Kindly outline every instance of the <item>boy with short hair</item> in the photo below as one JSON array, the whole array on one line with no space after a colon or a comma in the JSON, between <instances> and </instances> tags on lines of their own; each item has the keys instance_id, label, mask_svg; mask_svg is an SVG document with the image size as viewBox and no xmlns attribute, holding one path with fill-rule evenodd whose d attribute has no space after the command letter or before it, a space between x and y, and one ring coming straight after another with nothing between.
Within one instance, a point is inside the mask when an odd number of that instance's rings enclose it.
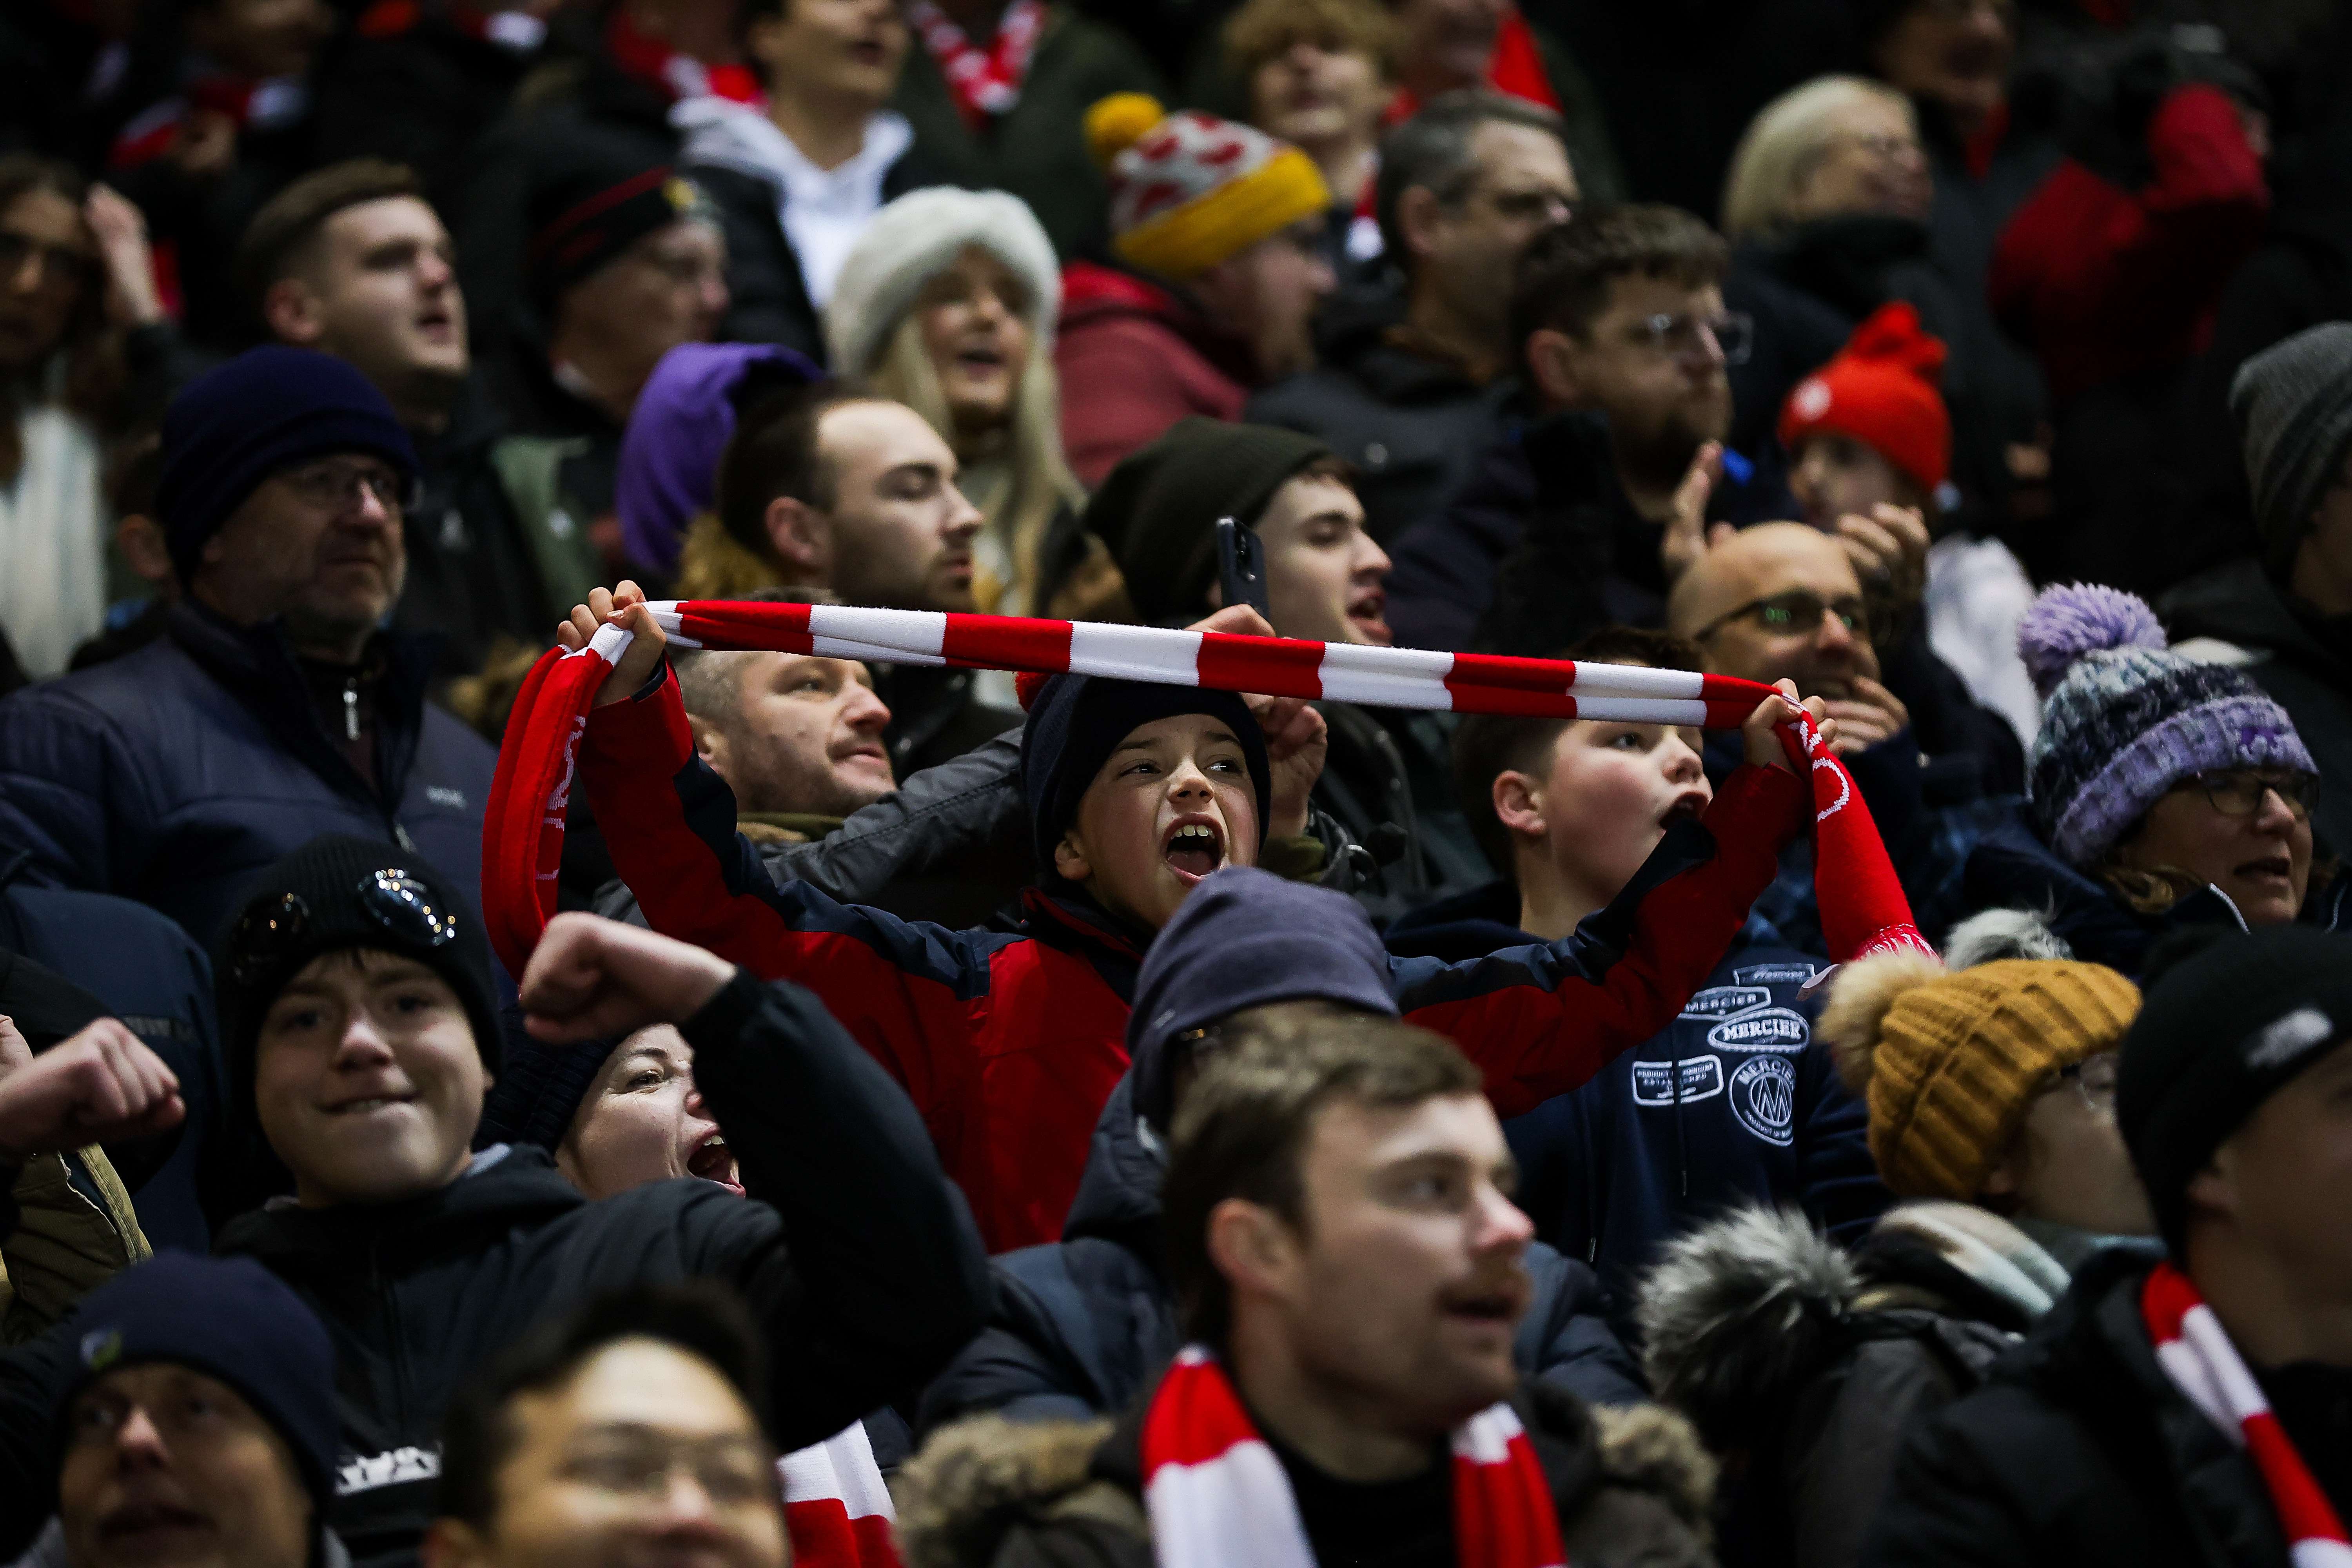
<instances>
[{"instance_id":1,"label":"boy with short hair","mask_svg":"<svg viewBox=\"0 0 2352 1568\"><path fill-rule=\"evenodd\" d=\"M1799 992L1824 963L1788 946L1771 924L1751 916L1679 1015L1590 1082L1513 1120L1507 1128L1522 1169L1520 1197L1548 1243L1592 1264L1626 1306L1625 1289L1664 1241L1732 1203L1802 1205L1817 1221L1858 1236L1888 1201L1872 1169L1864 1107L1840 1085L1825 1044L1815 1041ZM1387 936L1391 952L1460 960L1527 942L1555 940L1614 899L1675 822L1708 811L1713 795L1701 761L1699 733L1662 725L1474 715L1455 731L1456 792L1500 879L1402 919ZM1618 627L1589 637L1570 651L1578 661L1696 669L1697 651L1663 634Z\"/></svg>"},{"instance_id":2,"label":"boy with short hair","mask_svg":"<svg viewBox=\"0 0 2352 1568\"><path fill-rule=\"evenodd\" d=\"M723 784L697 760L673 679L661 670L663 636L633 584L614 597L597 591L562 634L578 647L609 619L636 637L596 698L579 765L615 860L653 925L761 973L807 984L909 1090L994 1251L1055 1238L1076 1190L1097 1113L1129 1063L1123 1037L1141 950L1201 879L1223 866L1258 864L1264 845L1301 829L1324 748L1321 722L1303 702L1276 702L1262 731L1241 697L1221 691L1061 675L1036 689L1024 736L1023 781L1045 885L1025 894L1025 930L953 931L835 902L803 885L776 886L735 830L735 806ZM1488 1074L1497 1103L1515 1112L1583 1081L1616 1051L1654 1034L1700 984L1770 875L1779 847L1811 821L1810 790L1788 770L1772 726L1794 700L1761 703L1746 728L1749 762L1721 790L1705 825L1680 822L1601 918L1508 964L1464 963L1395 982L1402 1012L1460 1040Z\"/></svg>"}]
</instances>

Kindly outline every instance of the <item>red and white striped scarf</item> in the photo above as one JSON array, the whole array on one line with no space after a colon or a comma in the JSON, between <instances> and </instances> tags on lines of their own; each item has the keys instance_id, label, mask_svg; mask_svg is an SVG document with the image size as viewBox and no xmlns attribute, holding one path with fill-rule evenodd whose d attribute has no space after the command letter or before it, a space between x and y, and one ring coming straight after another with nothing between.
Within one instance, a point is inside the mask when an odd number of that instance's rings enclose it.
<instances>
[{"instance_id":1,"label":"red and white striped scarf","mask_svg":"<svg viewBox=\"0 0 2352 1568\"><path fill-rule=\"evenodd\" d=\"M2267 1403L2264 1394L2193 1283L2168 1260L2157 1266L2142 1289L2141 1310L2158 1363L2176 1387L2221 1431L2248 1451L2263 1480L2289 1544L2293 1568L2352 1568L2352 1543L2327 1497L2318 1486Z\"/></svg>"},{"instance_id":2,"label":"red and white striped scarf","mask_svg":"<svg viewBox=\"0 0 2352 1568\"><path fill-rule=\"evenodd\" d=\"M791 652L835 658L1099 677L1241 692L1416 709L1736 729L1772 690L1744 679L1678 670L1338 644L1096 623L824 605L687 600L651 605L667 637L684 647ZM488 934L502 961L518 975L552 913L574 758L596 690L628 645L632 634L607 625L578 653L550 650L527 675L509 722L486 816L482 897ZM1816 805L1816 884L1829 954L1841 962L1898 946L1927 950L1854 781L1809 721L1782 725L1780 741L1792 764L1811 780Z\"/></svg>"},{"instance_id":3,"label":"red and white striped scarf","mask_svg":"<svg viewBox=\"0 0 2352 1568\"><path fill-rule=\"evenodd\" d=\"M937 64L962 118L976 132L992 118L1008 112L1018 103L1036 40L1047 16L1043 0L1014 0L1003 14L987 49L973 45L965 31L929 0L912 0L905 13Z\"/></svg>"},{"instance_id":4,"label":"red and white striped scarf","mask_svg":"<svg viewBox=\"0 0 2352 1568\"><path fill-rule=\"evenodd\" d=\"M1220 1362L1197 1343L1180 1352L1152 1399L1140 1434L1144 1491L1160 1568L1314 1568L1315 1563L1287 1478L1277 1458L1257 1432ZM1462 1568L1564 1568L1565 1556L1549 1488L1522 1426L1508 1404L1497 1404L1471 1417L1451 1437L1456 1560Z\"/></svg>"},{"instance_id":5,"label":"red and white striped scarf","mask_svg":"<svg viewBox=\"0 0 2352 1568\"><path fill-rule=\"evenodd\" d=\"M800 1568L901 1568L891 1532L896 1514L863 1424L855 1423L826 1440L782 1456L778 1464L793 1562Z\"/></svg>"}]
</instances>

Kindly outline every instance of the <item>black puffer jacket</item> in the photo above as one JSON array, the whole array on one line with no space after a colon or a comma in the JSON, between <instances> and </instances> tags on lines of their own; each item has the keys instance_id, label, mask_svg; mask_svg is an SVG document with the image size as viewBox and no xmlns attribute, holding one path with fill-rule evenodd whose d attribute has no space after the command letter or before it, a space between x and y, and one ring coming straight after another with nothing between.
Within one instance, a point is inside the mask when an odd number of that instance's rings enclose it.
<instances>
[{"instance_id":1,"label":"black puffer jacket","mask_svg":"<svg viewBox=\"0 0 2352 1568\"><path fill-rule=\"evenodd\" d=\"M1719 1500L1724 1562L1753 1568L1853 1568L1904 1435L1925 1415L1982 1384L1994 1363L2064 1292L2068 1268L2106 1239L2041 1226L2032 1234L1971 1205L1924 1201L1893 1208L1849 1256L1791 1211L1738 1210L1675 1242L1643 1289L1639 1304L1647 1364L1664 1401L1690 1417L1735 1477Z\"/></svg>"},{"instance_id":2,"label":"black puffer jacket","mask_svg":"<svg viewBox=\"0 0 2352 1568\"><path fill-rule=\"evenodd\" d=\"M2271 1568L2289 1562L2287 1544L2263 1481L2245 1449L2187 1401L2157 1362L2138 1308L2148 1261L2116 1253L2087 1264L2069 1294L1986 1385L1916 1427L1896 1460L1888 1494L1859 1561L1867 1568ZM2343 1371L2302 1364L2263 1380L2273 1410L2341 1515L2352 1510L2342 1485L2347 1381Z\"/></svg>"},{"instance_id":3,"label":"black puffer jacket","mask_svg":"<svg viewBox=\"0 0 2352 1568\"><path fill-rule=\"evenodd\" d=\"M433 1512L440 1416L460 1382L539 1317L625 1285L710 1276L742 1291L774 1352L771 1388L778 1440L787 1450L816 1441L919 1384L977 1327L986 1283L978 1238L907 1099L805 990L741 974L682 1027L696 1054L696 1083L728 1134L753 1202L692 1178L657 1183L591 1204L534 1149L484 1155L456 1183L424 1196L383 1206L257 1210L224 1229L216 1251L254 1257L293 1287L323 1320L336 1343L342 1449L333 1525L362 1565L408 1563ZM0 1554L18 1549L47 1511L55 1463L49 1450L48 1380L73 1352L70 1322L0 1362Z\"/></svg>"},{"instance_id":4,"label":"black puffer jacket","mask_svg":"<svg viewBox=\"0 0 2352 1568\"><path fill-rule=\"evenodd\" d=\"M488 742L425 699L436 653L430 640L394 632L380 638L385 667L376 691L377 777L363 778L327 731L283 629L273 623L243 629L185 600L170 608L164 637L122 658L24 689L0 704L0 838L32 854L26 880L132 897L175 919L200 945L209 945L238 906L248 881L280 857L324 832L378 837L419 855L470 896L478 886L482 817L497 755Z\"/></svg>"},{"instance_id":5,"label":"black puffer jacket","mask_svg":"<svg viewBox=\"0 0 2352 1568\"><path fill-rule=\"evenodd\" d=\"M925 1393L918 1426L926 1432L971 1415L997 1411L1021 1420L1079 1419L1122 1411L1155 1381L1181 1343L1173 1292L1163 1273L1160 1186L1164 1169L1161 1133L1147 1130L1135 1107L1139 1085L1171 1070L1168 1054L1146 1044L1107 1102L1092 1136L1087 1164L1059 1242L1007 1252L993 1260L994 1287L988 1326ZM1602 1316L1599 1285L1591 1270L1537 1243L1528 1256L1538 1293L1515 1339L1515 1356L1524 1376L1599 1404L1632 1404L1646 1397L1633 1361Z\"/></svg>"}]
</instances>

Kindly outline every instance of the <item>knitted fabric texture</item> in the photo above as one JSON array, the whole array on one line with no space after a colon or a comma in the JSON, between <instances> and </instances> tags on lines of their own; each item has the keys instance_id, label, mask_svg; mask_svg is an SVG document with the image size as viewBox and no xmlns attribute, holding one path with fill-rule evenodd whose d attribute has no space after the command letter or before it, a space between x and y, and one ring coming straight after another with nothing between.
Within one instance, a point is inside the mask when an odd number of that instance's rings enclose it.
<instances>
[{"instance_id":1,"label":"knitted fabric texture","mask_svg":"<svg viewBox=\"0 0 2352 1568\"><path fill-rule=\"evenodd\" d=\"M2140 1007L2140 992L2126 977L2103 966L2072 961L2001 960L1927 980L1900 990L1877 1021L1874 1033L1840 1053L1850 1083L1860 1078L1869 1113L1869 1144L1884 1181L1897 1194L1969 1201L1979 1195L1987 1173L2010 1144L2030 1103L2061 1068L2117 1046ZM1833 984L1832 994L1872 984L1872 966L1918 961L1899 956L1851 965Z\"/></svg>"},{"instance_id":2,"label":"knitted fabric texture","mask_svg":"<svg viewBox=\"0 0 2352 1568\"><path fill-rule=\"evenodd\" d=\"M1032 334L1031 354L1051 355L1061 296L1059 269L1051 243L1024 201L1002 191L970 191L942 186L913 191L886 205L865 226L845 261L824 311L824 326L832 363L842 375L864 376L924 288L969 247L976 246L1013 269L1029 296L1022 314Z\"/></svg>"},{"instance_id":3,"label":"knitted fabric texture","mask_svg":"<svg viewBox=\"0 0 2352 1568\"><path fill-rule=\"evenodd\" d=\"M2117 1121L2163 1234L2177 1258L2183 1256L2187 1187L2221 1145L2273 1093L2352 1033L2352 936L2288 924L2245 931L2207 927L2170 936L2150 952L2145 972L2148 1003L2124 1046L2117 1091Z\"/></svg>"},{"instance_id":4,"label":"knitted fabric texture","mask_svg":"<svg viewBox=\"0 0 2352 1568\"><path fill-rule=\"evenodd\" d=\"M1778 431L1782 445L1793 453L1801 442L1818 433L1845 435L1874 449L1926 492L1934 492L1948 476L1951 443L1950 421L1938 386L1948 351L1941 340L1923 331L1916 308L1906 301L1886 304L1862 323L1835 357L1793 389L1784 404Z\"/></svg>"},{"instance_id":5,"label":"knitted fabric texture","mask_svg":"<svg viewBox=\"0 0 2352 1568\"><path fill-rule=\"evenodd\" d=\"M167 1249L112 1277L80 1300L72 1318L71 1359L51 1387L52 1454L62 1457L74 1400L89 1385L119 1368L154 1363L180 1365L228 1384L282 1437L320 1517L334 1503L340 1436L333 1344L318 1317L290 1287L249 1257L210 1258Z\"/></svg>"},{"instance_id":6,"label":"knitted fabric texture","mask_svg":"<svg viewBox=\"0 0 2352 1568\"><path fill-rule=\"evenodd\" d=\"M565 290L592 276L643 237L683 218L700 216L715 221L715 214L698 185L669 165L650 163L634 150L592 137L567 145L530 194L526 204L530 237L525 252L530 284L542 308L550 308Z\"/></svg>"},{"instance_id":7,"label":"knitted fabric texture","mask_svg":"<svg viewBox=\"0 0 2352 1568\"><path fill-rule=\"evenodd\" d=\"M1119 569L1139 618L1153 624L1191 621L1209 612L1208 591L1218 576L1215 522L1227 514L1252 527L1284 483L1305 468L1333 454L1319 438L1280 427L1189 417L1118 464L1085 509L1083 527L1104 541Z\"/></svg>"},{"instance_id":8,"label":"knitted fabric texture","mask_svg":"<svg viewBox=\"0 0 2352 1568\"><path fill-rule=\"evenodd\" d=\"M381 391L347 362L315 351L273 345L252 349L198 376L172 399L163 419L156 506L174 568L184 586L194 581L204 546L253 491L278 471L319 457L362 453L381 458L405 478L418 471L413 443Z\"/></svg>"},{"instance_id":9,"label":"knitted fabric texture","mask_svg":"<svg viewBox=\"0 0 2352 1568\"><path fill-rule=\"evenodd\" d=\"M2323 494L2338 480L2347 448L2352 448L2352 323L2338 321L2314 326L2248 359L2239 369L2231 387L2230 405L2241 434L2256 519L2263 541L2265 561L2274 574L2284 576Z\"/></svg>"},{"instance_id":10,"label":"knitted fabric texture","mask_svg":"<svg viewBox=\"0 0 2352 1568\"><path fill-rule=\"evenodd\" d=\"M549 1046L527 1036L520 1008L509 1008L501 1020L507 1037L502 1067L485 1097L473 1143L478 1150L501 1143L527 1144L546 1150L551 1156L562 1145L581 1106L621 1042L609 1037L558 1047Z\"/></svg>"},{"instance_id":11,"label":"knitted fabric texture","mask_svg":"<svg viewBox=\"0 0 2352 1568\"><path fill-rule=\"evenodd\" d=\"M1187 279L1301 220L1326 212L1331 199L1318 167L1302 151L1244 125L1191 110L1171 115L1147 95L1126 93L1101 100L1087 111L1086 127L1088 144L1106 169L1111 190L1110 220L1113 251L1128 264L1174 279Z\"/></svg>"},{"instance_id":12,"label":"knitted fabric texture","mask_svg":"<svg viewBox=\"0 0 2352 1568\"><path fill-rule=\"evenodd\" d=\"M2029 816L2035 829L2061 858L2080 868L2095 862L2181 780L2202 772L2250 766L2317 770L2286 712L2242 671L2170 653L2153 614L2142 601L2116 590L2079 584L2051 587L2039 595L2020 624L2019 648L2044 699L2042 723L2028 757Z\"/></svg>"}]
</instances>

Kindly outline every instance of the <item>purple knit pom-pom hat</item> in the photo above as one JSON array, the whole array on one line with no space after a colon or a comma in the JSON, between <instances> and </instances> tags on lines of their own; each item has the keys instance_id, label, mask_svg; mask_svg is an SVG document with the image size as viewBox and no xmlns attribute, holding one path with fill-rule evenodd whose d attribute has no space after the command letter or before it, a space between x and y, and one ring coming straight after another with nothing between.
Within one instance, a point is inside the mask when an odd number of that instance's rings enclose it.
<instances>
[{"instance_id":1,"label":"purple knit pom-pom hat","mask_svg":"<svg viewBox=\"0 0 2352 1568\"><path fill-rule=\"evenodd\" d=\"M2062 858L2080 868L2095 863L2182 779L2200 773L2241 768L2317 769L2286 712L2245 675L2230 667L2200 662L2168 649L2160 624L2146 602L2127 593L2090 584L2044 589L2022 618L2018 634L2019 651L2043 700L2042 722L2029 756L2030 814L2044 839Z\"/></svg>"}]
</instances>

